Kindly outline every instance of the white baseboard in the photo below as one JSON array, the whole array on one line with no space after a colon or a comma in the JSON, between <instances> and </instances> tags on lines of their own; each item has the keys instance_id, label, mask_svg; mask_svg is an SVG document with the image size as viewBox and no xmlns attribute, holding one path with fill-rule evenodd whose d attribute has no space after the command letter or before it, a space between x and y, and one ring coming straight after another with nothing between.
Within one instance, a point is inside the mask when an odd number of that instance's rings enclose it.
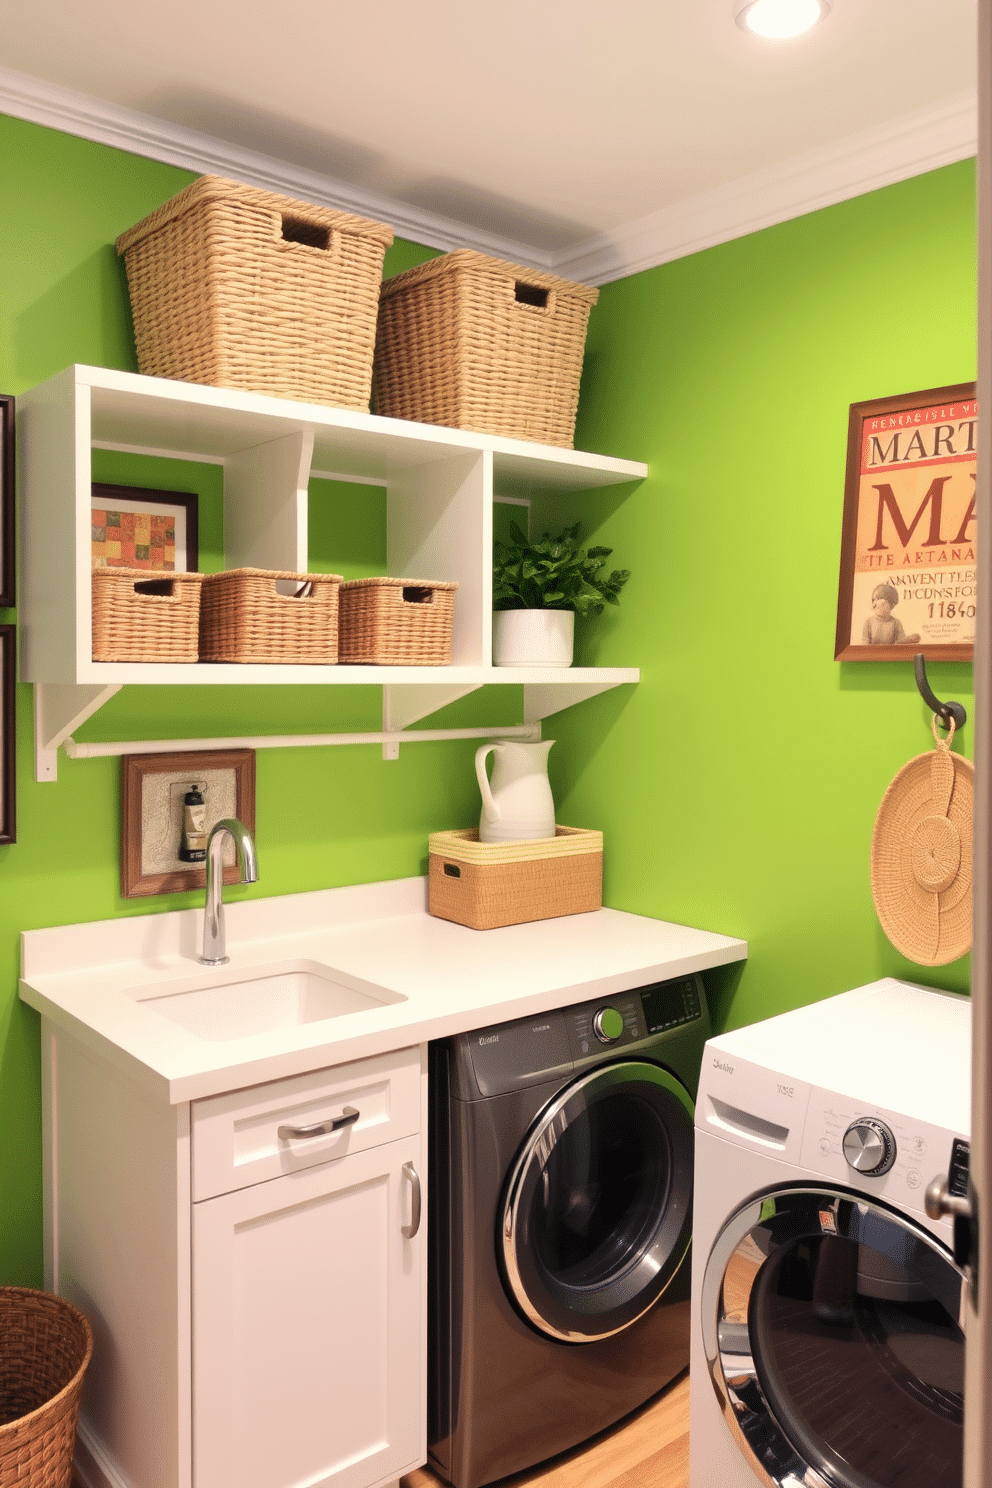
<instances>
[{"instance_id":1,"label":"white baseboard","mask_svg":"<svg viewBox=\"0 0 992 1488\"><path fill-rule=\"evenodd\" d=\"M77 1428L74 1462L74 1475L78 1477L84 1488L132 1488L131 1484L121 1473L103 1447L89 1429L84 1419L80 1416Z\"/></svg>"}]
</instances>

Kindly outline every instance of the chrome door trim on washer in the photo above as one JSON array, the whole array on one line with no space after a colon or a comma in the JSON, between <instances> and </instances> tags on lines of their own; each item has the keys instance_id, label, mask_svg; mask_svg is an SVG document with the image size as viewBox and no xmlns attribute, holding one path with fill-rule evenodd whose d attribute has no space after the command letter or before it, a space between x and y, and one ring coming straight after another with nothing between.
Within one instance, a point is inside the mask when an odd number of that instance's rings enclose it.
<instances>
[{"instance_id":1,"label":"chrome door trim on washer","mask_svg":"<svg viewBox=\"0 0 992 1488\"><path fill-rule=\"evenodd\" d=\"M541 1113L522 1144L507 1181L498 1224L498 1249L506 1284L515 1303L535 1328L548 1336L567 1343L589 1343L623 1331L650 1309L662 1294L687 1254L690 1243L694 1106L688 1092L668 1070L647 1061L627 1059L599 1067L569 1084ZM547 1279L560 1299L551 1307L535 1301L535 1276L524 1274L538 1267L527 1232L538 1184L547 1198L550 1182L548 1170L560 1142L576 1123L604 1100L620 1095L641 1102L644 1108L643 1132L658 1136L659 1158L665 1159L664 1192L655 1211L641 1224L642 1236L617 1263L608 1280L574 1287Z\"/></svg>"},{"instance_id":2,"label":"chrome door trim on washer","mask_svg":"<svg viewBox=\"0 0 992 1488\"><path fill-rule=\"evenodd\" d=\"M754 1345L754 1300L761 1286L759 1278L768 1261L806 1238L820 1242L829 1235L870 1247L870 1227L881 1223L904 1230L912 1245L923 1246L926 1265L925 1289L961 1330L966 1315L967 1279L939 1240L909 1216L871 1201L863 1193L816 1185L796 1185L771 1189L742 1205L726 1219L707 1260L700 1295L700 1323L707 1366L722 1411L751 1467L773 1488L871 1488L875 1480L825 1454L816 1463L807 1459L817 1453L793 1441L779 1418L761 1378L761 1368ZM903 1296L892 1273L877 1278L878 1291L868 1295L912 1301L913 1279L903 1282ZM729 1308L725 1282L733 1262L737 1262Z\"/></svg>"}]
</instances>

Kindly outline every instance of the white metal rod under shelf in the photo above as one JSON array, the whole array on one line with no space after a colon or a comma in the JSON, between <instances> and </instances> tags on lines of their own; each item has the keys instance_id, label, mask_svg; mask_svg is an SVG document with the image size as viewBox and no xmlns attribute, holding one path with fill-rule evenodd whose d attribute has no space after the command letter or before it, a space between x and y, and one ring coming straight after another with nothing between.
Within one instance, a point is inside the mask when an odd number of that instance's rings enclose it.
<instances>
[{"instance_id":1,"label":"white metal rod under shelf","mask_svg":"<svg viewBox=\"0 0 992 1488\"><path fill-rule=\"evenodd\" d=\"M141 754L241 749L377 744L393 746L415 742L436 742L464 739L518 739L536 741L541 739L541 724L537 723L501 728L468 728L291 735L219 737L111 742L77 742L70 736L64 742L64 751L69 758L76 759Z\"/></svg>"}]
</instances>

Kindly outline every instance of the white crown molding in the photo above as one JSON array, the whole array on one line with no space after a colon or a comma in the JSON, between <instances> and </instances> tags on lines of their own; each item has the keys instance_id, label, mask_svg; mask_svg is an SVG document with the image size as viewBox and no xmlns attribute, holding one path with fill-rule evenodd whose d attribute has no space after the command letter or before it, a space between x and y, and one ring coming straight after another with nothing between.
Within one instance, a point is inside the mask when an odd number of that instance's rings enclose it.
<instances>
[{"instance_id":1,"label":"white crown molding","mask_svg":"<svg viewBox=\"0 0 992 1488\"><path fill-rule=\"evenodd\" d=\"M853 134L824 147L695 196L630 223L609 238L600 237L575 252L555 255L552 271L578 282L599 285L627 276L977 154L977 91L968 91L896 119L881 127Z\"/></svg>"},{"instance_id":2,"label":"white crown molding","mask_svg":"<svg viewBox=\"0 0 992 1488\"><path fill-rule=\"evenodd\" d=\"M465 246L592 285L604 284L977 154L977 93L969 91L790 160L635 220L610 235L598 235L573 250L554 253L484 231L213 137L0 66L0 112L196 172L219 174L267 189L389 223L400 237L448 252Z\"/></svg>"},{"instance_id":3,"label":"white crown molding","mask_svg":"<svg viewBox=\"0 0 992 1488\"><path fill-rule=\"evenodd\" d=\"M536 268L549 268L549 254L516 241L483 231L307 169L23 73L0 67L0 112L201 174L218 174L258 187L390 224L397 236L445 251L468 247Z\"/></svg>"}]
</instances>

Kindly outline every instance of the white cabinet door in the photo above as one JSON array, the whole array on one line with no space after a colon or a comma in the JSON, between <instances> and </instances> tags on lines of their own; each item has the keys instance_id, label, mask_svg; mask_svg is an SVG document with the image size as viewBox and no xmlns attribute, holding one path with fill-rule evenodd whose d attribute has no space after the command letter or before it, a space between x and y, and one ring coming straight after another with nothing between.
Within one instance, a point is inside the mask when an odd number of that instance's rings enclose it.
<instances>
[{"instance_id":1,"label":"white cabinet door","mask_svg":"<svg viewBox=\"0 0 992 1488\"><path fill-rule=\"evenodd\" d=\"M420 1136L409 1137L193 1205L193 1488L312 1488L331 1482L338 1488L368 1488L396 1477L424 1461L426 1207L417 1233L410 1239L418 1175L423 1175Z\"/></svg>"}]
</instances>

